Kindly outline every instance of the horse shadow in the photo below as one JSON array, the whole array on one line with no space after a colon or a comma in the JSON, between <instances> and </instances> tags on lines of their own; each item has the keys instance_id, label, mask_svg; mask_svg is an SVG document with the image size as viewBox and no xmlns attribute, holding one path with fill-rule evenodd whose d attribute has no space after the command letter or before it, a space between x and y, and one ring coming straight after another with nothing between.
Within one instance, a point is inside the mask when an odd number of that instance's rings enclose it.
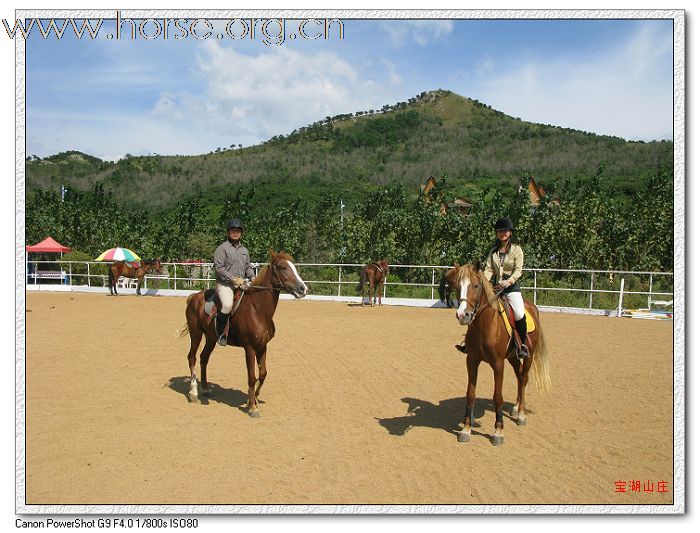
<instances>
[{"instance_id":1,"label":"horse shadow","mask_svg":"<svg viewBox=\"0 0 700 533\"><path fill-rule=\"evenodd\" d=\"M414 398L402 398L401 401L407 404L407 415L389 418L375 418L391 435L402 436L415 427L425 427L439 429L456 436L459 434L465 416L466 398L463 396L455 398L440 400L438 404L434 404L428 401ZM493 401L489 399L477 398L474 407L474 415L476 422L472 427L472 435L481 436L487 439L491 438L490 434L473 429L481 426L479 419L483 417L487 411L494 414L488 419L487 427L491 427L495 422L495 409ZM514 420L509 414L514 404L510 402L504 402L503 409L504 417Z\"/></svg>"},{"instance_id":2,"label":"horse shadow","mask_svg":"<svg viewBox=\"0 0 700 533\"><path fill-rule=\"evenodd\" d=\"M210 402L217 402L237 409L243 412L247 412L247 408L248 394L236 389L230 389L222 387L216 383L209 382L211 389L211 393L205 396L200 390L198 402L203 405L209 405ZM175 377L171 377L166 386L177 393L181 394L187 402L191 402L189 396L190 378L186 376L179 376ZM258 403L265 404L263 400L258 399Z\"/></svg>"}]
</instances>

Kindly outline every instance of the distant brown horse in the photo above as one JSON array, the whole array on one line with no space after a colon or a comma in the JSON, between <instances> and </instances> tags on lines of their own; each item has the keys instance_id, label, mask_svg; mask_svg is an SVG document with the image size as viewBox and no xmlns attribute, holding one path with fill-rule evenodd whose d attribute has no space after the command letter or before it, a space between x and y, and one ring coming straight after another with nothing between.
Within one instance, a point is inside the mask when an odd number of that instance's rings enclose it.
<instances>
[{"instance_id":1,"label":"distant brown horse","mask_svg":"<svg viewBox=\"0 0 700 533\"><path fill-rule=\"evenodd\" d=\"M458 273L459 293L459 306L456 314L460 324L469 326L465 338L465 348L467 356L468 383L464 426L459 435L459 442L468 441L471 433L471 427L475 425L474 412L478 366L483 361L487 362L494 370L494 393L493 398L496 416L495 433L491 441L495 445L503 444L503 400L502 391L505 359L509 360L514 369L518 385L517 399L510 416L517 416L518 425L526 424L525 409L525 393L530 367L533 367L535 381L539 389L548 390L550 383L548 355L537 308L529 302L525 302L526 308L535 321L535 330L527 334L527 343L531 356L524 359L522 364L515 354L515 347L507 331L498 307L498 296L485 276L479 263L461 266Z\"/></svg>"},{"instance_id":2,"label":"distant brown horse","mask_svg":"<svg viewBox=\"0 0 700 533\"><path fill-rule=\"evenodd\" d=\"M266 355L267 345L276 332L273 318L279 299L280 291L289 292L297 298L305 297L309 290L300 277L290 256L283 253L271 252L271 261L259 274L241 298L239 308L232 315L229 330L228 344L244 348L248 375L248 414L253 417L259 417L257 398L267 375L266 364ZM181 337L189 333L191 341L191 347L187 356L190 370L190 386L189 397L193 402L198 399L198 385L195 372L197 350L204 334L205 345L200 355L201 388L204 395L210 395L212 390L207 379L207 366L211 353L217 345L218 337L215 326L215 319L210 319L205 310L205 299L212 294L212 290L194 293L188 297L185 313L187 322L180 331ZM256 360L259 370L259 375L256 382Z\"/></svg>"},{"instance_id":3,"label":"distant brown horse","mask_svg":"<svg viewBox=\"0 0 700 533\"><path fill-rule=\"evenodd\" d=\"M121 261L114 262L109 268L109 280L110 294L117 295L116 284L120 276L128 278L135 278L138 280L136 294L141 296L141 288L145 275L152 270L161 275L162 270L159 258L154 260L145 260L141 262L138 268L134 268L129 262Z\"/></svg>"},{"instance_id":4,"label":"distant brown horse","mask_svg":"<svg viewBox=\"0 0 700 533\"><path fill-rule=\"evenodd\" d=\"M373 306L377 299L377 292L379 292L379 305L381 305L382 291L382 287L389 272L389 266L386 261L382 260L377 262L366 265L362 270L360 276L360 281L356 289L359 292L361 292L361 302L364 306L364 294L365 286L369 281L369 289L368 294L371 306ZM374 300L371 298L374 292Z\"/></svg>"},{"instance_id":5,"label":"distant brown horse","mask_svg":"<svg viewBox=\"0 0 700 533\"><path fill-rule=\"evenodd\" d=\"M460 266L457 262L454 267L447 270L442 275L439 287L439 291L440 301L446 305L449 308L453 307L452 302L452 293L458 294L458 289L457 276Z\"/></svg>"}]
</instances>

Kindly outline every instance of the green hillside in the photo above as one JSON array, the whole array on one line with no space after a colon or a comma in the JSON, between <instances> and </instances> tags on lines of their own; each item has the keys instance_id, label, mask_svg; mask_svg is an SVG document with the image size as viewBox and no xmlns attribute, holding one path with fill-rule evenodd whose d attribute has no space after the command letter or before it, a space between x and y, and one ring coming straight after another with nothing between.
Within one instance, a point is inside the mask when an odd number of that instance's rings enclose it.
<instances>
[{"instance_id":1,"label":"green hillside","mask_svg":"<svg viewBox=\"0 0 700 533\"><path fill-rule=\"evenodd\" d=\"M127 156L116 163L106 162L79 152L66 152L42 159L31 157L27 160L27 190L30 195L38 189L58 191L61 185L89 191L99 182L118 199L136 207L155 209L166 208L203 191L210 198L221 198L231 190L231 185L254 182L260 186L306 191L321 197L330 189L344 191L351 197L360 195L370 184L383 185L398 181L413 190L428 176L450 175L450 193L471 196L495 185L508 190L524 175L532 175L552 193L566 180L574 183L591 178L605 168L602 178L617 194L632 195L647 178L672 167L672 142L629 142L622 139L523 121L506 115L479 102L439 89L381 109L329 117L285 135L279 135L260 145L244 148L219 149L209 154L194 156Z\"/></svg>"}]
</instances>

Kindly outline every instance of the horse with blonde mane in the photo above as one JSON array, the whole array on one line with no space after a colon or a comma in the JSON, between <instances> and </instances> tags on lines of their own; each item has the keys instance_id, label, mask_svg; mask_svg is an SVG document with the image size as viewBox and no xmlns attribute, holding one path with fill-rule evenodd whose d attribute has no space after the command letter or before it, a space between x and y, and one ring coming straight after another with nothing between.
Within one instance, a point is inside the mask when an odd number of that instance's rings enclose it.
<instances>
[{"instance_id":1,"label":"horse with blonde mane","mask_svg":"<svg viewBox=\"0 0 700 533\"><path fill-rule=\"evenodd\" d=\"M517 382L517 399L511 413L512 417L517 417L517 425L526 424L525 407L525 389L528 382L530 368L538 388L547 391L550 386L548 354L537 307L525 300L526 309L535 322L535 329L528 333L526 343L532 356L518 360L514 339L509 335L499 310L498 300L499 296L493 289L491 283L487 279L479 262L461 266L458 273L459 295L459 305L456 315L460 324L469 326L465 336L464 350L467 354L468 387L466 397L466 410L463 428L460 433L458 440L463 443L469 440L472 426L475 426L474 410L478 369L480 363L484 361L492 367L494 374L494 388L493 399L496 413L495 432L492 438L492 444L497 445L503 444L503 398L502 391L505 359L513 366Z\"/></svg>"}]
</instances>

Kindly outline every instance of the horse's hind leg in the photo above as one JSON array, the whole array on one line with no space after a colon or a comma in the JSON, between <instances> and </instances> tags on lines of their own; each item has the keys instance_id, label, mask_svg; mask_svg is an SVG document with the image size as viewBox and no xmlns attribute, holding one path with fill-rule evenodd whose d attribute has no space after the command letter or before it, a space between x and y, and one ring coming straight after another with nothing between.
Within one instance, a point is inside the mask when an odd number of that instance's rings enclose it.
<instances>
[{"instance_id":1,"label":"horse's hind leg","mask_svg":"<svg viewBox=\"0 0 700 533\"><path fill-rule=\"evenodd\" d=\"M527 358L521 368L520 359L513 357L509 359L509 361L514 369L518 385L517 398L516 402L511 411L511 416L517 417L517 425L526 425L525 402L525 391L528 380L529 369L531 362L531 358Z\"/></svg>"},{"instance_id":2,"label":"horse's hind leg","mask_svg":"<svg viewBox=\"0 0 700 533\"><path fill-rule=\"evenodd\" d=\"M213 336L206 336L205 346L200 355L200 374L202 393L203 395L207 396L211 395L212 390L207 378L207 367L210 356L216 345L216 338Z\"/></svg>"},{"instance_id":3,"label":"horse's hind leg","mask_svg":"<svg viewBox=\"0 0 700 533\"><path fill-rule=\"evenodd\" d=\"M141 292L141 287L143 278L137 278L137 288L136 293L138 296L142 295Z\"/></svg>"},{"instance_id":4,"label":"horse's hind leg","mask_svg":"<svg viewBox=\"0 0 700 533\"><path fill-rule=\"evenodd\" d=\"M201 341L202 333L198 328L193 328L188 325L191 342L191 346L188 355L188 360L190 372L190 389L188 394L190 401L196 401L198 398L198 390L195 370L197 350Z\"/></svg>"},{"instance_id":5,"label":"horse's hind leg","mask_svg":"<svg viewBox=\"0 0 700 533\"><path fill-rule=\"evenodd\" d=\"M369 293L370 306L374 306L376 302L376 290L373 278L370 280Z\"/></svg>"}]
</instances>

